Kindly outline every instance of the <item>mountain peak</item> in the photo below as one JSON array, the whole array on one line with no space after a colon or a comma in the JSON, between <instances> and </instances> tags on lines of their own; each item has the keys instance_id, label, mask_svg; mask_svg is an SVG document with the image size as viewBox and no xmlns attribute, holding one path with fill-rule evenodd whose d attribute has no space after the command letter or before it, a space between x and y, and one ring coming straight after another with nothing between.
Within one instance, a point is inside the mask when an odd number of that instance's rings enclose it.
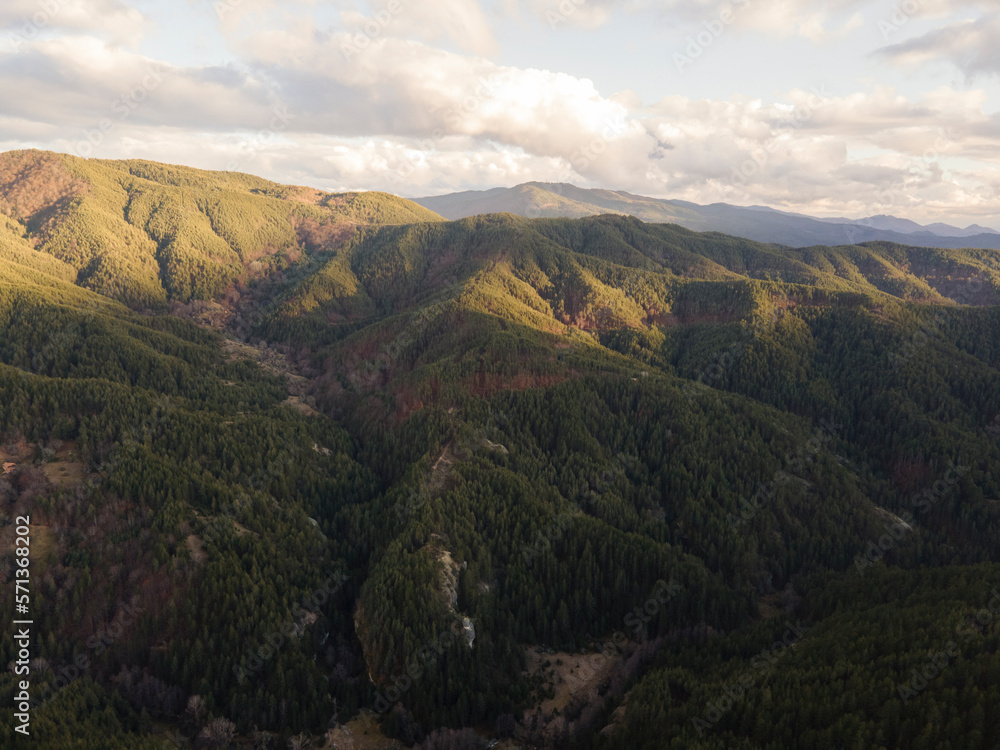
<instances>
[{"instance_id":1,"label":"mountain peak","mask_svg":"<svg viewBox=\"0 0 1000 750\"><path fill-rule=\"evenodd\" d=\"M530 218L575 218L610 213L630 215L646 222L677 224L693 231L717 231L758 241L800 247L819 245L842 245L873 241L888 241L904 244L957 249L969 246L1000 249L1000 232L973 225L964 230L945 224L921 225L913 221L882 214L858 220L818 218L759 205L743 207L722 203L700 205L688 201L653 198L607 189L581 188L572 184L532 181L509 188L496 188L486 191L472 191L415 199L417 203L453 220L485 213L506 211Z\"/></svg>"}]
</instances>

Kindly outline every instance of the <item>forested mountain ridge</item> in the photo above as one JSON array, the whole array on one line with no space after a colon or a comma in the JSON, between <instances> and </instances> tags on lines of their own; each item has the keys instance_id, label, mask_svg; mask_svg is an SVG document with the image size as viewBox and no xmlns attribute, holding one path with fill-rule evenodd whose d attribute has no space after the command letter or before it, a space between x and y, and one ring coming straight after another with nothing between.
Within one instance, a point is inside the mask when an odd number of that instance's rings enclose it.
<instances>
[{"instance_id":1,"label":"forested mountain ridge","mask_svg":"<svg viewBox=\"0 0 1000 750\"><path fill-rule=\"evenodd\" d=\"M323 323L368 322L378 313L395 312L442 294L472 292L510 297L556 321L545 326L574 325L579 328L636 326L652 315L667 315L687 282L737 282L751 279L856 294L938 304L995 305L1000 284L1000 252L987 250L946 251L878 243L856 246L791 249L714 234L699 234L671 225L648 225L627 217L606 216L579 220L529 220L502 214L477 217L447 224L374 229L361 233L336 251L323 268L292 291L278 308L277 317L295 320L309 314L323 313ZM517 321L518 315L497 306L492 311ZM612 301L616 293L629 300Z\"/></svg>"},{"instance_id":2,"label":"forested mountain ridge","mask_svg":"<svg viewBox=\"0 0 1000 750\"><path fill-rule=\"evenodd\" d=\"M0 212L8 218L5 232L27 240L37 249L68 264L77 272L77 283L138 308L163 309L168 300L210 299L220 295L236 282L280 271L301 257L303 245L319 250L343 240L359 225L441 221L439 216L410 202L382 193L330 194L307 188L284 186L241 173L209 172L142 161L104 161L33 151L0 154Z\"/></svg>"},{"instance_id":3,"label":"forested mountain ridge","mask_svg":"<svg viewBox=\"0 0 1000 750\"><path fill-rule=\"evenodd\" d=\"M1000 252L985 250L947 251L880 244L834 248L789 249L713 234L701 235L671 225L646 225L632 218L608 216L577 220L528 220L508 215L490 215L444 224L368 229L337 249L314 274L287 288L257 331L264 337L315 350L324 372L318 384L354 403L357 390L382 389L398 375L420 365L434 386L401 380L402 401L427 403L428 387L440 392L461 383L483 395L496 390L504 379L528 383L568 377L577 352L606 359L607 347L593 347L597 341L662 338L662 333L698 323L744 323L757 326L787 311L860 306L883 315L909 301L943 307L995 305L1000 287ZM503 363L501 372L479 373L472 359L482 359L482 346L492 350L491 368ZM498 340L510 342L501 361L496 358ZM446 369L428 367L437 358Z\"/></svg>"},{"instance_id":4,"label":"forested mountain ridge","mask_svg":"<svg viewBox=\"0 0 1000 750\"><path fill-rule=\"evenodd\" d=\"M996 620L978 620L1000 578L1000 252L985 250L942 251L881 243L795 249L612 216L550 221L495 214L446 223L379 196L295 202L291 189L247 177L146 164L83 162L112 187L91 188L57 157L29 155L36 165L4 187L6 233L0 233L0 431L3 519L31 513L38 630L32 688L47 699L35 712L38 747L161 747L165 727L174 746L226 747L237 734L264 747L326 736L328 748L381 731L410 747L479 747L492 737L511 747L995 747L999 739L986 718L997 698ZM117 195L122 182L180 201L187 233L206 221L233 255L233 277L203 302L226 304L236 288L248 316L211 331L176 316L194 306L171 292L155 253L160 302L150 306L129 292L134 276L99 284L86 270L127 262L131 245L94 243L90 265L45 238L97 216L84 191ZM285 249L250 269L240 235L215 231L211 194L251 212L256 233L293 231ZM897 690L930 656L948 651L941 678L910 694ZM228 256L205 242L184 245L197 265ZM301 207L324 212L296 228L288 217ZM962 721L924 722L961 704ZM3 580L13 576L5 524ZM15 692L10 672L0 678L0 698ZM0 717L0 738L14 738L9 715ZM734 700L731 687L749 674L751 685ZM13 619L12 600L4 597L0 617Z\"/></svg>"}]
</instances>

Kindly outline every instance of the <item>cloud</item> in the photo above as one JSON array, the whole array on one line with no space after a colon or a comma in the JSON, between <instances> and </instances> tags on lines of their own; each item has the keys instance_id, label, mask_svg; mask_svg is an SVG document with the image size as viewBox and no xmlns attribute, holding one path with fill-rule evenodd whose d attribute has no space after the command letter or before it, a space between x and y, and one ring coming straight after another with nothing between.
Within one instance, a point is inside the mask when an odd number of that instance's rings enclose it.
<instances>
[{"instance_id":1,"label":"cloud","mask_svg":"<svg viewBox=\"0 0 1000 750\"><path fill-rule=\"evenodd\" d=\"M913 101L887 88L835 98L824 92L791 91L778 103L739 97L726 101L669 97L637 114L658 139L673 146L655 160L638 158L622 167L631 171L633 191L706 203L721 201L743 204L764 204L808 213L865 216L877 213L898 213L941 218L965 216L971 220L993 220L998 200L996 167L984 160L988 150L1000 147L1000 119L983 111L987 97L982 91L956 92L944 87ZM971 154L983 153L982 162L968 162Z\"/></svg>"},{"instance_id":2,"label":"cloud","mask_svg":"<svg viewBox=\"0 0 1000 750\"><path fill-rule=\"evenodd\" d=\"M1000 75L1000 48L996 43L1000 30L1000 14L993 13L974 19L965 19L881 50L878 54L899 65L916 66L943 60L952 63L970 78L980 75Z\"/></svg>"},{"instance_id":3,"label":"cloud","mask_svg":"<svg viewBox=\"0 0 1000 750\"><path fill-rule=\"evenodd\" d=\"M572 28L595 29L607 23L617 10L638 10L645 4L641 2L623 2L619 0L524 0L530 12L537 19L553 30L564 28ZM508 5L508 12L520 17L520 4L516 2Z\"/></svg>"},{"instance_id":4,"label":"cloud","mask_svg":"<svg viewBox=\"0 0 1000 750\"><path fill-rule=\"evenodd\" d=\"M815 42L836 34L845 34L858 28L864 19L857 11L861 8L870 4L870 0L832 0L821 4L807 0L736 0L732 3L737 9L735 24L776 36L800 36Z\"/></svg>"},{"instance_id":5,"label":"cloud","mask_svg":"<svg viewBox=\"0 0 1000 750\"><path fill-rule=\"evenodd\" d=\"M369 40L384 37L411 39L433 44L450 43L454 49L471 54L490 55L498 50L490 21L479 0L375 0L360 4L354 0L329 0L326 4L336 13L336 25L330 32L341 31ZM292 0L280 4L273 0L217 0L215 7L220 27L234 42L239 43L255 35L262 29L297 31L321 27L317 20L318 16L311 0Z\"/></svg>"},{"instance_id":6,"label":"cloud","mask_svg":"<svg viewBox=\"0 0 1000 750\"><path fill-rule=\"evenodd\" d=\"M245 40L246 48L256 56L255 66L265 69L281 90L281 98L301 116L298 127L349 135L390 135L439 139L456 134L496 140L544 156L567 155L592 143L610 126L624 123L629 109L620 101L602 96L591 81L562 73L500 65L481 57L470 57L387 36L372 39L362 48L351 34L315 32L309 35L270 31ZM639 124L621 125L633 134L643 132Z\"/></svg>"},{"instance_id":7,"label":"cloud","mask_svg":"<svg viewBox=\"0 0 1000 750\"><path fill-rule=\"evenodd\" d=\"M679 0L643 3L642 9L654 13L660 23L687 28L703 28L707 24L715 24L722 19L727 26L751 30L775 37L803 37L814 42L837 36L843 36L860 28L864 22L864 9L872 4L872 0L832 0L821 4L810 0Z\"/></svg>"},{"instance_id":8,"label":"cloud","mask_svg":"<svg viewBox=\"0 0 1000 750\"><path fill-rule=\"evenodd\" d=\"M129 120L173 126L204 127L231 127L260 120L273 103L265 86L246 72L231 68L181 68L103 42L92 37L65 36L60 38L34 42L18 55L0 55L0 89L3 93L6 112L10 115L59 125L73 131L93 126L105 119L115 122Z\"/></svg>"},{"instance_id":9,"label":"cloud","mask_svg":"<svg viewBox=\"0 0 1000 750\"><path fill-rule=\"evenodd\" d=\"M827 206L838 213L888 213L890 208L909 209L921 201L944 205L950 197L973 206L988 205L996 179L984 165L956 171L953 158L973 154L992 160L1000 141L1000 119L985 113L986 95L980 91L933 90L914 101L888 88L836 97L825 91L790 91L776 101L744 97L715 100L670 96L648 107L629 92L605 97L590 80L547 70L507 66L388 35L372 38L364 49L351 48L353 34L304 26L264 31L246 38L243 65L180 68L83 36L33 42L20 56L0 57L0 89L6 94L8 123L18 133L34 130L65 150L104 156L126 155L238 168L275 178L332 187L378 188L411 195L540 179L568 181L704 202L762 203L808 211ZM879 212L865 210L892 194L892 203ZM113 127L99 133L104 120Z\"/></svg>"},{"instance_id":10,"label":"cloud","mask_svg":"<svg viewBox=\"0 0 1000 750\"><path fill-rule=\"evenodd\" d=\"M148 22L141 12L120 0L5 0L0 9L0 36L11 51L16 51L23 45L56 31L88 32L117 43L137 44Z\"/></svg>"},{"instance_id":11,"label":"cloud","mask_svg":"<svg viewBox=\"0 0 1000 750\"><path fill-rule=\"evenodd\" d=\"M610 96L587 78L560 71L503 64L488 57L495 41L481 3L449 0L413 5L384 0L354 7L345 1L322 9L308 1L219 0L234 3L221 18L205 4L206 20L224 34L229 62L210 65L181 64L120 46L98 32L42 34L20 45L18 54L0 53L0 87L5 103L0 138L15 148L27 144L95 156L146 158L252 172L275 179L331 189L376 188L411 196L537 180L564 181L700 202L762 203L806 212L858 215L926 210L926 218L948 218L967 212L976 221L1000 207L1000 116L989 114L987 93L943 88L905 95L886 86L839 94L795 90L759 96L716 98L667 97L650 105L626 90ZM757 0L741 22L749 29L781 11L775 32L801 36L828 34L852 22L862 3L846 0L829 6L821 18L814 4L788 0ZM990 52L987 39L952 23L937 37L904 42L915 56L923 45L940 56ZM676 23L695 23L723 6L714 0L691 4ZM653 4L587 1L588 8L600 15L618 10L646 12ZM548 5L507 2L503 11L536 13ZM944 33L953 26L963 30L956 40Z\"/></svg>"},{"instance_id":12,"label":"cloud","mask_svg":"<svg viewBox=\"0 0 1000 750\"><path fill-rule=\"evenodd\" d=\"M404 37L416 38L433 43L447 37L460 51L482 55L494 54L498 48L491 26L478 0L422 0L418 3L396 0L400 10L395 15L389 32Z\"/></svg>"}]
</instances>

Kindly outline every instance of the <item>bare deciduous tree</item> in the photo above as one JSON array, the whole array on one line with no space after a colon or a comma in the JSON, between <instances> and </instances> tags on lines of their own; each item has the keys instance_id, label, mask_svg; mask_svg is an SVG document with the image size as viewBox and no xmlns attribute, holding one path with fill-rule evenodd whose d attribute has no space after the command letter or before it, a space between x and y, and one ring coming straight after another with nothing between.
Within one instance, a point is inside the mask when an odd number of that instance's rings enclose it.
<instances>
[{"instance_id":1,"label":"bare deciduous tree","mask_svg":"<svg viewBox=\"0 0 1000 750\"><path fill-rule=\"evenodd\" d=\"M236 728L233 722L224 718L215 718L206 726L202 730L198 737L199 747L217 749L227 748L236 735Z\"/></svg>"}]
</instances>

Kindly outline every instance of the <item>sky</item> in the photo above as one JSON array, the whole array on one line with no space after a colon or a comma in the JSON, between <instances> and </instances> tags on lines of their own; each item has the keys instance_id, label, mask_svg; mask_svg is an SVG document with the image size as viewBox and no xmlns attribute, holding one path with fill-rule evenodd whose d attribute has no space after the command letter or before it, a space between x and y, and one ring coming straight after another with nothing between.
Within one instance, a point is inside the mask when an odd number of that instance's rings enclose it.
<instances>
[{"instance_id":1,"label":"sky","mask_svg":"<svg viewBox=\"0 0 1000 750\"><path fill-rule=\"evenodd\" d=\"M978 0L305 0L5 0L0 7L0 150L37 148L95 158L140 158L212 169L231 169L327 190L385 190L408 198L545 180L706 203L761 205L825 217L890 214L919 221L1000 226L1000 3Z\"/></svg>"}]
</instances>

